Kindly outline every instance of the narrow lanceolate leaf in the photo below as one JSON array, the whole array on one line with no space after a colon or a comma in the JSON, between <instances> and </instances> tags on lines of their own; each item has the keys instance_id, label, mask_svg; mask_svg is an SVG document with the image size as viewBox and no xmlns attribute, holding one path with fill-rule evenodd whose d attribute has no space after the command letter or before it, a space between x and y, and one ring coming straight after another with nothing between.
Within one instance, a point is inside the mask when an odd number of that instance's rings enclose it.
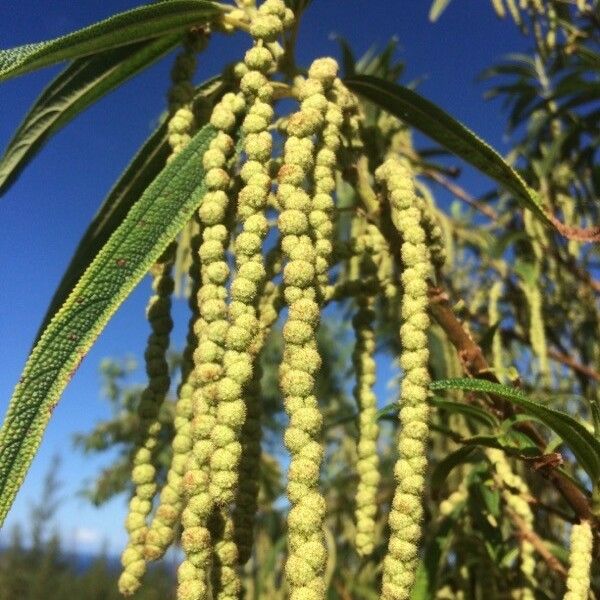
<instances>
[{"instance_id":1,"label":"narrow lanceolate leaf","mask_svg":"<svg viewBox=\"0 0 600 600\"><path fill-rule=\"evenodd\" d=\"M204 23L218 15L222 10L218 4L205 0L170 0L133 9L116 15L70 34L51 40L0 51L0 81L32 71L55 63L101 52L118 47L181 31Z\"/></svg>"},{"instance_id":2,"label":"narrow lanceolate leaf","mask_svg":"<svg viewBox=\"0 0 600 600\"><path fill-rule=\"evenodd\" d=\"M54 406L83 358L112 315L197 209L205 192L201 157L216 133L212 126L205 126L190 143L159 175L135 204L90 265L69 295L67 300L45 329L27 362L21 378L14 391L0 435L0 524L4 520L38 447Z\"/></svg>"},{"instance_id":3,"label":"narrow lanceolate leaf","mask_svg":"<svg viewBox=\"0 0 600 600\"><path fill-rule=\"evenodd\" d=\"M143 193L163 168L171 151L168 141L167 123L163 118L160 124L145 142L111 190L95 215L79 243L49 305L47 312L36 337L36 342L54 315L64 303L73 287L81 277L91 262L123 220L135 202L139 200ZM200 101L214 96L218 99L225 88L220 77L214 77L199 86L196 99Z\"/></svg>"},{"instance_id":4,"label":"narrow lanceolate leaf","mask_svg":"<svg viewBox=\"0 0 600 600\"><path fill-rule=\"evenodd\" d=\"M545 212L538 194L528 186L522 178L496 151L461 123L456 120L436 105L409 89L376 77L358 75L346 79L345 83L350 89L421 131L499 183L514 195L522 205L532 211L546 224L552 225L552 221Z\"/></svg>"},{"instance_id":5,"label":"narrow lanceolate leaf","mask_svg":"<svg viewBox=\"0 0 600 600\"><path fill-rule=\"evenodd\" d=\"M51 300L46 314L36 337L37 342L52 318L64 303L69 294L88 266L120 224L133 206L164 167L171 151L168 142L166 121L163 119L161 123L149 137L127 167L102 204L82 237L60 282Z\"/></svg>"},{"instance_id":6,"label":"narrow lanceolate leaf","mask_svg":"<svg viewBox=\"0 0 600 600\"><path fill-rule=\"evenodd\" d=\"M430 384L430 388L434 390L460 389L467 391L477 392L499 396L513 403L526 413L535 417L556 433L571 449L578 463L588 474L595 484L600 481L600 442L579 422L567 414L550 408L529 399L521 391L507 386L478 379L459 378L436 381Z\"/></svg>"},{"instance_id":7,"label":"narrow lanceolate leaf","mask_svg":"<svg viewBox=\"0 0 600 600\"><path fill-rule=\"evenodd\" d=\"M0 194L4 193L25 167L52 135L95 102L129 78L133 76L152 64L177 44L180 39L179 35L175 34L110 50L75 60L47 87L34 104L13 137L0 161Z\"/></svg>"}]
</instances>

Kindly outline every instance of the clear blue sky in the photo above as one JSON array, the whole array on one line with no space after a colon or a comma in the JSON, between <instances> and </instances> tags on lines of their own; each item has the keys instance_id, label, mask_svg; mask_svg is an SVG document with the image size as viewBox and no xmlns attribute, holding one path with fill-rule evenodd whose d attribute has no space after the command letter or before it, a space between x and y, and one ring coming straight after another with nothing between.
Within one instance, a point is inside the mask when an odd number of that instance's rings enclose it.
<instances>
[{"instance_id":1,"label":"clear blue sky","mask_svg":"<svg viewBox=\"0 0 600 600\"><path fill-rule=\"evenodd\" d=\"M50 142L0 202L0 412L4 412L50 298L84 229L108 190L151 129L153 121L163 109L171 56L85 112ZM418 90L455 116L502 152L505 120L497 103L483 103L483 85L475 83L475 75L505 53L525 50L527 42L510 20L498 20L486 0L454 0L437 24L427 22L429 0L316 0L304 19L297 58L304 64L323 54L338 56L338 45L330 38L333 32L344 36L360 56L373 42L383 46L394 34L400 41L399 55L408 64L404 82L425 76ZM73 449L72 434L90 430L97 421L110 415L108 404L101 398L98 366L103 357L141 356L147 328L143 312L150 288L145 280L119 310L77 372L54 414L38 454L0 535L0 543L6 539L12 525L26 520L30 503L39 499L41 481L54 453L62 455L63 502L56 519L68 549L95 550L105 538L110 552L119 553L124 543L125 498L115 500L99 510L74 496L84 480L93 477L109 458L86 458ZM80 3L69 0L23 0L0 2L0 47L4 48L55 37L140 4L132 0L89 0ZM59 68L55 66L0 85L0 148L4 147L28 107ZM224 63L237 59L248 41L243 35L232 40L217 34L200 60L199 79L216 74ZM466 167L460 182L474 194L484 193L492 184ZM184 330L180 325L173 338L180 347Z\"/></svg>"}]
</instances>

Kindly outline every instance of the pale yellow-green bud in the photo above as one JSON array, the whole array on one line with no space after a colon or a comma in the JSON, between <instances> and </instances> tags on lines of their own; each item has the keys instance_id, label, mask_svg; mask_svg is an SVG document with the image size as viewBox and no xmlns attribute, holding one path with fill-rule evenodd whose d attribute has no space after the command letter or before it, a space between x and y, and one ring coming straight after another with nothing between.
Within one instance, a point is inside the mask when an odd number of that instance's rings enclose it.
<instances>
[{"instance_id":1,"label":"pale yellow-green bud","mask_svg":"<svg viewBox=\"0 0 600 600\"><path fill-rule=\"evenodd\" d=\"M425 239L420 220L420 213L412 175L406 164L396 158L390 158L375 173L377 181L384 185L392 208L392 220L402 238L401 254L405 265L401 278L404 292L402 303L403 322L400 333L400 340L402 347L401 362L405 368L400 401L402 407L400 415L401 428L398 440L399 457L394 470L397 486L388 520L391 531L387 556L384 560L382 594L382 600L403 600L409 598L414 581L422 515L421 498L424 491L426 460L426 443L428 435L428 409L426 401L429 378L427 369L428 355L426 330L428 326L428 318L425 309L427 301L427 285L425 278L431 271L431 263L428 249L421 241Z\"/></svg>"},{"instance_id":2,"label":"pale yellow-green bud","mask_svg":"<svg viewBox=\"0 0 600 600\"><path fill-rule=\"evenodd\" d=\"M589 521L583 521L572 526L570 551L569 555L570 559L570 566L568 571L567 584L567 591L563 600L587 600L589 596L590 586L590 573L592 561L593 533L591 525Z\"/></svg>"},{"instance_id":3,"label":"pale yellow-green bud","mask_svg":"<svg viewBox=\"0 0 600 600\"><path fill-rule=\"evenodd\" d=\"M151 298L147 308L147 315L152 331L148 339L145 355L146 369L149 379L148 384L141 396L138 412L140 422L139 432L133 459L132 481L135 486L135 492L130 504L126 523L129 539L122 556L123 572L119 581L119 587L122 593L130 595L136 591L145 572L144 544L148 529L147 519L152 507L152 500L158 487L155 482L156 468L154 464L156 448L162 428L159 419L159 411L170 384L166 354L169 343L169 334L173 325L170 314L171 303L170 296L174 287L171 270L175 254L175 246L171 245L167 250L160 261L152 267L153 281L152 285L155 293Z\"/></svg>"},{"instance_id":4,"label":"pale yellow-green bud","mask_svg":"<svg viewBox=\"0 0 600 600\"><path fill-rule=\"evenodd\" d=\"M353 355L353 361L356 378L354 394L359 410L359 429L360 435L357 451L358 455L357 470L359 477L355 508L356 530L355 540L357 552L362 556L371 555L375 546L375 533L377 509L377 496L379 479L377 445L377 439L379 430L377 422L377 399L372 390L375 383L375 375L376 367L374 357L375 347L373 300L362 295L358 300L358 311L353 320L356 339Z\"/></svg>"}]
</instances>

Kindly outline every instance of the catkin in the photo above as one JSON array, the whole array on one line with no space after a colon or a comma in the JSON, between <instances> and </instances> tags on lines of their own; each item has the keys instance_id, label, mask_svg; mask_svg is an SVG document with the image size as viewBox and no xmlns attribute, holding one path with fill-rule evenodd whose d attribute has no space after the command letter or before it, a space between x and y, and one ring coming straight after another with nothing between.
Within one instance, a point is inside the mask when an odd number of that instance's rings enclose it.
<instances>
[{"instance_id":1,"label":"catkin","mask_svg":"<svg viewBox=\"0 0 600 600\"><path fill-rule=\"evenodd\" d=\"M547 353L547 344L542 309L543 302L541 290L537 282L531 283L523 282L522 289L527 301L529 312L529 336L531 345L534 355L538 358L540 374L544 377L548 377L550 373L550 368Z\"/></svg>"},{"instance_id":2,"label":"catkin","mask_svg":"<svg viewBox=\"0 0 600 600\"><path fill-rule=\"evenodd\" d=\"M246 419L241 433L242 451L239 467L239 478L233 514L234 537L238 550L238 562L243 565L248 561L252 552L254 536L254 526L258 504L261 454L261 403L260 399L262 371L259 355L256 351L254 360L252 378L245 389ZM265 284L259 305L260 347L264 345L265 340L278 317L281 306L281 287L270 281Z\"/></svg>"},{"instance_id":3,"label":"catkin","mask_svg":"<svg viewBox=\"0 0 600 600\"><path fill-rule=\"evenodd\" d=\"M587 600L589 595L590 587L590 572L592 561L593 533L591 525L589 521L581 521L580 523L573 525L571 533L570 558L570 566L568 571L567 584L567 591L563 600Z\"/></svg>"},{"instance_id":4,"label":"catkin","mask_svg":"<svg viewBox=\"0 0 600 600\"><path fill-rule=\"evenodd\" d=\"M308 79L300 86L301 108L288 120L283 164L279 172L278 200L282 210L277 222L282 236L281 247L288 261L284 269L284 297L289 308L288 317L283 329L284 353L280 373L280 384L290 422L283 438L291 456L287 490L291 506L288 517L288 558L285 568L290 600L322 600L325 596L324 572L328 556L323 537L323 523L325 515L325 501L318 489L319 474L323 451L319 438L323 419L314 393L315 375L322 364L315 340L320 314L317 272L317 242L323 239L332 225L322 207L330 207L332 200L330 194L318 191L312 200L303 188L304 181L312 175L315 189L324 190L318 179L329 180L329 171L314 168L315 142L312 137L324 132L329 105L326 95L337 75L337 64L331 59L319 59L310 66ZM340 139L331 133L327 142L328 148L336 153Z\"/></svg>"},{"instance_id":5,"label":"catkin","mask_svg":"<svg viewBox=\"0 0 600 600\"><path fill-rule=\"evenodd\" d=\"M234 524L229 511L227 507L220 507L211 514L209 527L214 545L214 556L211 575L212 589L212 600L238 600L240 596L241 586L237 571L238 561L238 549L234 537Z\"/></svg>"},{"instance_id":6,"label":"catkin","mask_svg":"<svg viewBox=\"0 0 600 600\"><path fill-rule=\"evenodd\" d=\"M152 500L156 492L155 469L150 462L152 448L156 445L160 427L157 417L158 409L150 404L160 405L170 383L165 355L168 344L168 335L172 326L170 315L170 296L175 285L170 273L174 258L174 245L166 253L163 262L155 265L153 288L158 294L151 299L148 314L153 330L146 352L146 368L151 381L142 398L139 410L145 425L139 447L134 456L133 480L136 485L136 493L130 503L130 512L127 522L130 539L122 556L123 572L119 580L119 589L126 595L132 595L139 587L149 556L145 549L146 539L150 530L146 521L152 509ZM207 40L205 34L189 33L184 38L182 51L178 54L171 72L171 85L168 96L169 112L170 116L167 127L171 153L166 162L171 161L189 142L195 126L195 120L192 108L194 88L191 80L196 69L197 53L205 47ZM153 384L153 376L158 382L159 372L163 378L164 393L157 383ZM170 537L161 526L159 538L164 540ZM158 323L161 318L165 322L155 326L152 319ZM159 342L167 345L158 349ZM174 524L170 524L169 531L174 530ZM153 535L159 523L153 529Z\"/></svg>"},{"instance_id":7,"label":"catkin","mask_svg":"<svg viewBox=\"0 0 600 600\"><path fill-rule=\"evenodd\" d=\"M213 440L216 448L210 459L210 495L217 504L223 506L234 501L238 478L238 470L242 449L240 435L246 416L244 389L252 377L252 364L259 330L258 303L266 275L262 253L262 245L268 231L268 223L264 213L272 184L268 169L273 144L271 134L268 129L275 115L272 106L273 88L267 76L277 68L275 58L263 44L275 39L284 29L283 20L286 10L283 0L270 0L261 5L249 29L256 43L245 55L244 62L247 69L239 82L249 108L241 126L244 134L244 149L247 159L240 173L244 184L238 195L237 209L242 229L235 241L236 273L231 285L231 302L229 307L230 325L225 339L224 376L218 383L219 390L228 390L224 396L219 398Z\"/></svg>"},{"instance_id":8,"label":"catkin","mask_svg":"<svg viewBox=\"0 0 600 600\"><path fill-rule=\"evenodd\" d=\"M416 573L418 545L421 535L421 522L423 514L422 497L424 493L429 410L426 401L429 382L427 336L429 321L427 313L427 279L433 272L419 210L411 172L406 163L394 157L387 160L376 172L376 178L385 185L392 212L392 221L402 237L401 255L404 268L401 278L403 287L401 314L403 323L400 330L402 350L400 364L404 372L400 401L400 414L401 428L398 438L399 457L394 470L397 485L389 515L390 537L388 551L383 567L382 600L406 600L410 595Z\"/></svg>"},{"instance_id":9,"label":"catkin","mask_svg":"<svg viewBox=\"0 0 600 600\"><path fill-rule=\"evenodd\" d=\"M167 126L168 134L168 141L171 148L171 154L168 159L168 163L188 144L194 131L195 119L192 107L195 92L192 79L196 69L197 55L207 44L207 36L202 33L188 33L184 39L182 52L177 55L171 73L172 84L168 96L170 118Z\"/></svg>"},{"instance_id":10,"label":"catkin","mask_svg":"<svg viewBox=\"0 0 600 600\"><path fill-rule=\"evenodd\" d=\"M248 159L242 170L241 176L245 184L238 197L238 216L242 219L243 230L237 237L235 243L237 274L231 285L232 302L227 310L225 286L230 271L224 257L227 232L223 224L227 206L228 175L223 169L225 156L209 150L204 156L207 186L212 190L204 200L199 213L206 226L204 256L201 248L203 286L208 285L200 301L202 317L207 323L205 341L201 336L199 347L208 354L194 371L201 384L195 399L195 441L193 459L185 477L189 498L184 514L182 542L187 555L179 570L179 599L205 598L210 535L207 526L214 504L225 506L234 499L241 449L239 433L245 419L245 406L242 396L243 386L252 375L251 346L257 331L257 318L253 311L264 276L261 251L262 242L267 231L267 221L262 213L271 185L266 166L271 156L272 139L267 129L273 117L271 87L265 73L274 69L273 55L262 44L275 40L282 32L289 12L281 0L268 0L262 4L250 25L250 32L256 42L236 72L240 77L241 93L215 108L210 123L223 131L230 131L236 121L236 113L247 110L243 124L245 153ZM233 595L240 582L235 575L235 582L221 582ZM212 236L219 228L219 240Z\"/></svg>"},{"instance_id":11,"label":"catkin","mask_svg":"<svg viewBox=\"0 0 600 600\"><path fill-rule=\"evenodd\" d=\"M183 506L182 481L186 462L192 447L191 427L192 411L192 398L195 388L195 381L190 375L193 370L193 357L198 341L194 328L199 315L197 296L200 286L200 269L198 253L201 235L199 229L197 234L190 238L190 250L192 254L189 270L191 285L189 300L190 313L186 343L183 355L181 382L178 391L173 425L174 429L174 437L171 443L172 457L167 473L165 485L161 491L159 503L145 539L144 557L148 560L157 560L162 557L175 538L177 531L177 526Z\"/></svg>"},{"instance_id":12,"label":"catkin","mask_svg":"<svg viewBox=\"0 0 600 600\"><path fill-rule=\"evenodd\" d=\"M533 529L534 517L530 506L525 498L530 494L529 489L525 481L514 472L503 451L498 449L487 448L486 455L495 468L495 479L501 492L502 497L508 509L522 519L530 529ZM534 547L529 540L522 538L519 543L520 551L520 568L527 585L516 590L514 596L519 600L534 600L534 594L531 588L535 583L534 575L535 571Z\"/></svg>"},{"instance_id":13,"label":"catkin","mask_svg":"<svg viewBox=\"0 0 600 600\"><path fill-rule=\"evenodd\" d=\"M374 318L374 296L364 292L357 295L357 311L352 322L355 334L355 343L352 358L356 380L353 392L359 412L359 438L357 446L357 463L358 483L356 496L355 513L356 528L355 543L358 555L367 556L373 552L375 544L377 505L377 491L380 478L377 445L379 430L377 419L377 398L373 390L376 378ZM367 279L377 268L372 259L372 255L378 250L378 237L370 233L365 224L355 219L352 230L353 236L362 247L362 255L355 257L358 261L355 277L361 281Z\"/></svg>"},{"instance_id":14,"label":"catkin","mask_svg":"<svg viewBox=\"0 0 600 600\"><path fill-rule=\"evenodd\" d=\"M198 212L203 228L202 243L199 249L202 284L198 292L200 315L195 327L198 343L194 356L193 376L196 388L192 396L193 418L191 432L192 449L185 465L182 485L187 498L182 514L182 546L187 556L178 569L178 600L199 600L207 596L207 569L212 548L207 524L214 505L209 493L209 461L216 448L212 440L216 422L216 404L229 390L215 386L223 371L222 364L226 334L229 326L227 318L226 285L229 273L225 252L229 237L225 222L229 201L228 195L229 179L227 164L234 151L234 141L230 134L236 126L238 116L245 108L244 96L228 93L213 109L211 123L219 132L203 156L203 165L206 171L206 184L208 188Z\"/></svg>"},{"instance_id":15,"label":"catkin","mask_svg":"<svg viewBox=\"0 0 600 600\"><path fill-rule=\"evenodd\" d=\"M152 507L152 501L157 490L156 477L156 468L152 461L162 427L159 418L159 412L170 385L169 369L166 354L169 344L169 335L173 325L170 313L171 305L171 295L175 284L170 272L174 260L175 244L166 250L161 259L152 269L154 295L150 299L147 310L147 316L152 330L148 340L145 352L146 371L149 379L148 384L141 396L138 412L140 423L138 438L133 456L132 480L135 487L135 492L129 504L129 512L126 522L129 539L121 558L123 570L118 583L120 592L126 595L132 595L139 587L146 568L146 562L143 551L147 532L147 519Z\"/></svg>"},{"instance_id":16,"label":"catkin","mask_svg":"<svg viewBox=\"0 0 600 600\"><path fill-rule=\"evenodd\" d=\"M354 394L359 410L359 429L360 435L357 451L358 455L357 470L359 477L356 499L355 515L356 521L356 536L355 541L358 554L365 557L374 551L377 507L377 489L380 478L379 471L379 460L377 450L377 441L379 430L377 419L377 399L373 390L376 374L376 364L374 359L375 345L375 335L373 327L374 315L374 298L363 295L357 297L358 309L353 321L356 338L353 360L356 379Z\"/></svg>"},{"instance_id":17,"label":"catkin","mask_svg":"<svg viewBox=\"0 0 600 600\"><path fill-rule=\"evenodd\" d=\"M500 328L501 316L499 308L499 301L501 297L503 286L503 281L497 280L491 287L489 293L488 315L489 327L496 327L492 341L492 362L496 375L499 379L503 378L504 369L502 344Z\"/></svg>"}]
</instances>

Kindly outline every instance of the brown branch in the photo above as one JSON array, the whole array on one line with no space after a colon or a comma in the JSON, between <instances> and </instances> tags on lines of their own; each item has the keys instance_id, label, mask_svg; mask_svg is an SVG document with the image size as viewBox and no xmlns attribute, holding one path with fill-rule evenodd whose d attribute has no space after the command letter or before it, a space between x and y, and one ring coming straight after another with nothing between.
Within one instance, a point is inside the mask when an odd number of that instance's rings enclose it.
<instances>
[{"instance_id":1,"label":"brown branch","mask_svg":"<svg viewBox=\"0 0 600 600\"><path fill-rule=\"evenodd\" d=\"M498 221L498 213L491 207L480 202L458 185L449 180L448 178L437 172L432 170L427 170L422 173L452 193L456 197L494 221Z\"/></svg>"},{"instance_id":2,"label":"brown branch","mask_svg":"<svg viewBox=\"0 0 600 600\"><path fill-rule=\"evenodd\" d=\"M594 381L600 382L600 373L599 373L590 367L579 362L570 356L566 354L550 348L548 351L548 356L553 359L569 367L575 371Z\"/></svg>"},{"instance_id":3,"label":"brown branch","mask_svg":"<svg viewBox=\"0 0 600 600\"><path fill-rule=\"evenodd\" d=\"M442 328L459 353L465 370L468 374L476 378L497 381L489 367L481 349L465 330L450 306L447 295L439 288L431 287L429 292L430 302L430 311L433 317ZM553 484L576 513L580 519L594 520L589 501L586 495L567 477L549 465L538 469L532 464L527 463L531 469L538 472ZM533 424L529 422L522 422L517 425L518 429L529 437L536 445L541 453L545 452L546 441ZM512 415L512 406L502 399L489 394L495 409L499 411L505 419Z\"/></svg>"},{"instance_id":4,"label":"brown branch","mask_svg":"<svg viewBox=\"0 0 600 600\"><path fill-rule=\"evenodd\" d=\"M510 517L517 527L521 538L530 542L536 551L543 559L551 570L555 572L565 579L567 572L563 565L550 551L541 537L528 525L524 519L513 511L508 510Z\"/></svg>"},{"instance_id":5,"label":"brown branch","mask_svg":"<svg viewBox=\"0 0 600 600\"><path fill-rule=\"evenodd\" d=\"M567 225L563 223L555 216L547 213L549 219L560 234L561 233L566 239L583 242L600 242L600 227L596 226L587 228L576 227Z\"/></svg>"}]
</instances>

